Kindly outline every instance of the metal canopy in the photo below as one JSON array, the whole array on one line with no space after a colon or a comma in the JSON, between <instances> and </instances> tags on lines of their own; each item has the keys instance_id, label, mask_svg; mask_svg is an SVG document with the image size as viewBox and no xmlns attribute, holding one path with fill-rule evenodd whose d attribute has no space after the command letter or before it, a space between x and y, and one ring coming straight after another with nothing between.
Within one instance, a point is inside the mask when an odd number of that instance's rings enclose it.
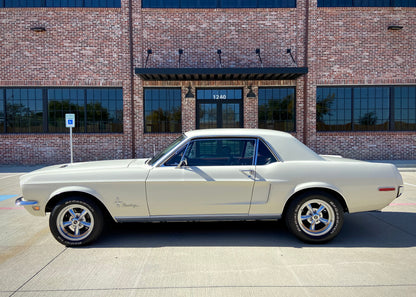
<instances>
[{"instance_id":1,"label":"metal canopy","mask_svg":"<svg viewBox=\"0 0 416 297\"><path fill-rule=\"evenodd\" d=\"M269 67L267 68L135 68L135 73L140 76L143 80L152 81L172 81L195 80L293 80L309 72L307 67Z\"/></svg>"}]
</instances>

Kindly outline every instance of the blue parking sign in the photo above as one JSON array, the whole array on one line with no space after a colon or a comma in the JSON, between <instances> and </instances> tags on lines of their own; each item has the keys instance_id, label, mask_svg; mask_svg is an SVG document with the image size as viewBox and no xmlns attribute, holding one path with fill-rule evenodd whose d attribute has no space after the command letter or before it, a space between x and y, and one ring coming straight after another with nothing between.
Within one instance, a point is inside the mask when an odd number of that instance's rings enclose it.
<instances>
[{"instance_id":1,"label":"blue parking sign","mask_svg":"<svg viewBox=\"0 0 416 297\"><path fill-rule=\"evenodd\" d=\"M69 128L74 128L75 126L75 114L65 114L66 127Z\"/></svg>"}]
</instances>

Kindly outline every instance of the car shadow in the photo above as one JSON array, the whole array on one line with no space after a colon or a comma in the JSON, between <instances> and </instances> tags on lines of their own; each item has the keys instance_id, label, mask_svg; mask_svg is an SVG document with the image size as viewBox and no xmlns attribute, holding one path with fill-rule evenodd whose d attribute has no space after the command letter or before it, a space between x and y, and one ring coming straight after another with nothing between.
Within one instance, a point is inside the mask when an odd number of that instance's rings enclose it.
<instances>
[{"instance_id":1,"label":"car shadow","mask_svg":"<svg viewBox=\"0 0 416 297\"><path fill-rule=\"evenodd\" d=\"M186 246L191 247L208 246L217 247L222 246L229 247L233 246L252 247L293 247L297 248L308 247L332 247L336 248L343 247L376 247L389 248L394 247L403 248L416 246L416 231L414 227L416 223L416 213L392 212L366 212L368 213L349 214L345 216L344 225L339 235L329 243L321 244L307 244L300 241L287 230L283 221L212 222L181 222L159 223L135 223L113 224L105 231L97 242L84 248L123 248L127 247L144 248L150 248L172 246Z\"/></svg>"}]
</instances>

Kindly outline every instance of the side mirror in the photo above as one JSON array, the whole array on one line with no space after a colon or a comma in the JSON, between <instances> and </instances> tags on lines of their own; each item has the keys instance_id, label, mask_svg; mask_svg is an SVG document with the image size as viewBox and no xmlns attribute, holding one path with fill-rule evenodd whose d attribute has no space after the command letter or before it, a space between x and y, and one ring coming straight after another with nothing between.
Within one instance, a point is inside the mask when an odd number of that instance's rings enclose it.
<instances>
[{"instance_id":1,"label":"side mirror","mask_svg":"<svg viewBox=\"0 0 416 297\"><path fill-rule=\"evenodd\" d=\"M180 168L189 166L188 165L186 157L185 159L181 160L179 164L178 164L176 168Z\"/></svg>"}]
</instances>

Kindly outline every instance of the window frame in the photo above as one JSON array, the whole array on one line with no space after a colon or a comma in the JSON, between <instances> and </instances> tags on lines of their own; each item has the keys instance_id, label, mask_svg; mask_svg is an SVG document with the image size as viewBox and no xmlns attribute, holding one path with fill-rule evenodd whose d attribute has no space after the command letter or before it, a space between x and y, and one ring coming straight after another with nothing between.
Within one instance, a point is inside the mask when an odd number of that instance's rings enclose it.
<instances>
[{"instance_id":1,"label":"window frame","mask_svg":"<svg viewBox=\"0 0 416 297\"><path fill-rule=\"evenodd\" d=\"M204 6L199 7L195 6L195 7L192 6L182 7L186 5L181 2L187 0L178 0L178 5L165 5L165 7L157 7L154 3L152 7L153 1L149 0L142 1L141 8L160 9L216 9L239 9L250 8L254 9L261 8L297 8L297 0L283 0L278 2L283 3L288 3L288 4L284 5L280 5L268 6L267 5L261 6L260 1L262 0L251 0L257 4L254 6L243 6L245 5L237 6L238 5L232 6L227 6L223 2L228 0L211 0L216 3L215 6L209 7ZM289 5L289 4L289 2L293 2L293 5ZM232 1L229 2L232 3Z\"/></svg>"},{"instance_id":2,"label":"window frame","mask_svg":"<svg viewBox=\"0 0 416 297\"><path fill-rule=\"evenodd\" d=\"M20 3L17 5L6 5L6 0L0 0L0 8L36 8L40 7L47 8L57 8L61 7L61 8L65 7L70 8L121 8L121 0L107 0L99 1L98 1L97 5L87 5L89 0L78 0L83 3L82 4L82 5L48 5L48 0L39 0L39 5L35 6L36 5L27 4L27 1L25 1L25 5L20 5ZM105 1L105 5L100 5L104 1ZM60 3L62 3L62 0L60 0ZM30 1L33 2L35 1Z\"/></svg>"},{"instance_id":3,"label":"window frame","mask_svg":"<svg viewBox=\"0 0 416 297\"><path fill-rule=\"evenodd\" d=\"M318 0L317 6L318 8L323 7L382 7L416 7L416 1L413 5L409 3L411 1L407 0L406 1L409 5L405 5L401 4L405 1L402 0L387 0L389 1L389 5L365 5L363 4L364 0L350 0L348 1L352 3L351 5L343 4L341 3L347 1L340 0L337 2L342 2L338 4L332 4L334 3L328 4L324 4L328 2L328 0ZM333 2L335 1L330 1Z\"/></svg>"},{"instance_id":4,"label":"window frame","mask_svg":"<svg viewBox=\"0 0 416 297\"><path fill-rule=\"evenodd\" d=\"M258 110L257 118L258 122L258 127L261 128L271 130L288 132L289 133L295 133L297 130L296 119L297 115L297 111L296 104L297 104L296 87L294 86L280 86L276 87L270 86L272 87L259 87L258 90L258 100L257 104ZM292 120L293 130L282 130L270 129L266 127L260 127L260 91L263 90L275 90L273 89L277 89L281 90L285 89L289 90L289 89L293 90L293 116ZM278 100L276 99L268 99L269 101L272 100ZM266 111L266 116L267 114L267 109ZM267 119L266 117L266 121L267 123ZM282 99L277 99L280 100Z\"/></svg>"},{"instance_id":5,"label":"window frame","mask_svg":"<svg viewBox=\"0 0 416 297\"><path fill-rule=\"evenodd\" d=\"M401 88L410 87L416 89L416 85L381 85L365 86L361 85L357 86L339 85L335 86L317 86L316 93L316 111L318 107L318 89L326 89L337 88L349 90L351 94L351 105L347 106L347 110L351 109L351 116L350 121L351 129L347 130L341 130L337 129L331 130L318 130L318 119L316 119L316 132L319 133L344 132L348 133L367 132L410 132L415 131L410 129L396 129L396 115L395 117L396 108L396 93L400 87ZM357 125L358 118L356 117L361 113L356 111L356 103L355 94L354 90L359 89L363 89L366 88L386 88L389 97L385 98L388 103L388 110L387 129L380 130L376 129L372 130L364 129L357 129L353 128ZM370 112L377 111L377 109L372 110L368 109ZM339 125L346 125L349 123L345 122L345 123ZM318 112L316 112L316 117L318 117ZM368 97L367 100L371 99L373 98ZM374 126L378 126L377 122ZM384 106L380 109L383 110Z\"/></svg>"},{"instance_id":6,"label":"window frame","mask_svg":"<svg viewBox=\"0 0 416 297\"><path fill-rule=\"evenodd\" d=\"M49 101L49 91L54 90L62 90L66 89L77 90L84 94L83 102L84 116L82 119L76 118L77 123L80 121L84 121L84 130L79 132L75 130L74 133L81 134L117 134L124 133L124 106L123 87L87 87L89 88L81 87L41 87L0 87L0 100L4 114L4 126L1 128L0 135L25 134L63 134L68 132L64 131L50 132L49 126L51 122ZM43 115L42 130L41 132L7 132L8 123L7 104L7 100L6 96L7 90L25 90L30 89L40 90L42 93L42 98L37 99L43 103L41 103L42 115ZM117 109L117 103L115 110L110 110L110 112L114 112L121 111L121 131L100 131L88 132L87 107L88 99L86 96L88 90L118 90L121 94L120 102L121 110ZM81 127L78 124L76 128ZM113 98L117 100L117 97Z\"/></svg>"},{"instance_id":7,"label":"window frame","mask_svg":"<svg viewBox=\"0 0 416 297\"><path fill-rule=\"evenodd\" d=\"M143 90L143 133L146 134L178 134L183 132L182 123L182 89L179 87L144 87ZM175 90L179 91L179 95L180 111L180 122L178 123L179 127L179 131L168 131L163 132L157 131L152 131L148 132L146 126L147 128L146 117L146 104L147 106L146 99L146 90ZM152 100L154 99L150 99L148 100Z\"/></svg>"}]
</instances>

